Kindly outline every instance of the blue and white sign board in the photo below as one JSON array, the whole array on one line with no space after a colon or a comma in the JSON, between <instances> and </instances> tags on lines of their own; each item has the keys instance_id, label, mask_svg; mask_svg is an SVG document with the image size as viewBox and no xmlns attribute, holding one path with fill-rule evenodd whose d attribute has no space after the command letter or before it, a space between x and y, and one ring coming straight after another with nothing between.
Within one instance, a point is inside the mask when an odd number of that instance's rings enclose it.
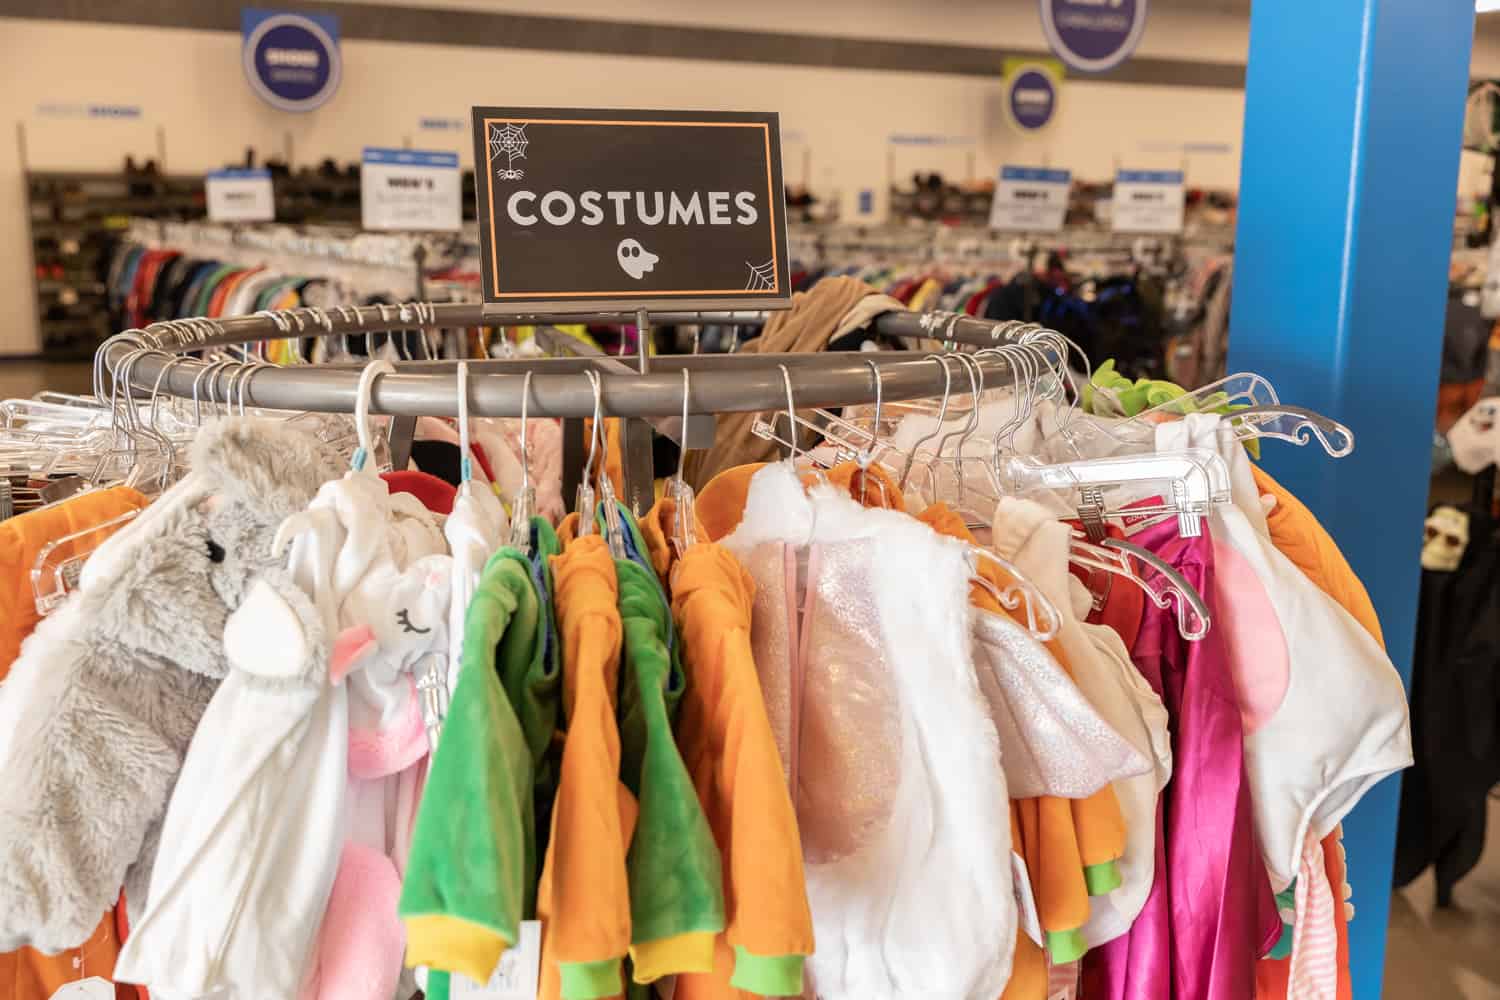
<instances>
[{"instance_id":1,"label":"blue and white sign board","mask_svg":"<svg viewBox=\"0 0 1500 1000\"><path fill-rule=\"evenodd\" d=\"M1149 171L1133 170L1117 171L1111 202L1111 228L1116 233L1179 233L1183 230L1185 197L1183 172L1179 170Z\"/></svg>"},{"instance_id":2,"label":"blue and white sign board","mask_svg":"<svg viewBox=\"0 0 1500 1000\"><path fill-rule=\"evenodd\" d=\"M226 169L209 172L206 176L206 197L208 218L212 221L227 222L275 221L274 190L269 170L262 168L245 169Z\"/></svg>"},{"instance_id":3,"label":"blue and white sign board","mask_svg":"<svg viewBox=\"0 0 1500 1000\"><path fill-rule=\"evenodd\" d=\"M1002 167L992 203L989 225L994 230L1033 232L1057 232L1062 230L1066 216L1071 184L1071 174L1068 170L1007 165Z\"/></svg>"},{"instance_id":4,"label":"blue and white sign board","mask_svg":"<svg viewBox=\"0 0 1500 1000\"><path fill-rule=\"evenodd\" d=\"M361 175L362 227L368 230L432 230L455 231L461 228L461 185L458 153L367 147L363 150Z\"/></svg>"},{"instance_id":5,"label":"blue and white sign board","mask_svg":"<svg viewBox=\"0 0 1500 1000\"><path fill-rule=\"evenodd\" d=\"M1144 33L1147 17L1148 0L1039 0L1043 32L1052 51L1072 70L1098 74L1116 67L1132 54Z\"/></svg>"},{"instance_id":6,"label":"blue and white sign board","mask_svg":"<svg viewBox=\"0 0 1500 1000\"><path fill-rule=\"evenodd\" d=\"M342 71L337 17L326 15L244 8L242 12L242 63L249 85L266 102L283 111L304 112L319 108L331 98L339 86Z\"/></svg>"},{"instance_id":7,"label":"blue and white sign board","mask_svg":"<svg viewBox=\"0 0 1500 1000\"><path fill-rule=\"evenodd\" d=\"M1024 132L1037 132L1046 127L1055 117L1059 93L1058 82L1053 73L1040 63L1024 63L1009 68L1005 80L1004 106L1006 117L1014 127Z\"/></svg>"}]
</instances>

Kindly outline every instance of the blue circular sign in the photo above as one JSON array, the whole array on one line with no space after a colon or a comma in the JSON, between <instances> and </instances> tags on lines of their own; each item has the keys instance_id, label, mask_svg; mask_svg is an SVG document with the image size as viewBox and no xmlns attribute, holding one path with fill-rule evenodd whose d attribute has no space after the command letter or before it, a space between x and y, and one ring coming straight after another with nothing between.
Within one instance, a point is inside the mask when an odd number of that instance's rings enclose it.
<instances>
[{"instance_id":1,"label":"blue circular sign","mask_svg":"<svg viewBox=\"0 0 1500 1000\"><path fill-rule=\"evenodd\" d=\"M1114 68L1133 53L1145 30L1148 0L1039 0L1043 32L1052 50L1069 67L1077 71L1097 73Z\"/></svg>"},{"instance_id":2,"label":"blue circular sign","mask_svg":"<svg viewBox=\"0 0 1500 1000\"><path fill-rule=\"evenodd\" d=\"M312 110L324 104L337 90L341 76L341 61L337 42L324 27L306 16L280 12L266 17L245 33L242 56L244 69L251 86L261 98L281 110L299 112Z\"/></svg>"},{"instance_id":3,"label":"blue circular sign","mask_svg":"<svg viewBox=\"0 0 1500 1000\"><path fill-rule=\"evenodd\" d=\"M1053 76L1038 66L1025 66L1010 75L1007 81L1006 106L1010 120L1017 127L1025 131L1035 131L1044 128L1053 118L1057 102L1057 88Z\"/></svg>"}]
</instances>

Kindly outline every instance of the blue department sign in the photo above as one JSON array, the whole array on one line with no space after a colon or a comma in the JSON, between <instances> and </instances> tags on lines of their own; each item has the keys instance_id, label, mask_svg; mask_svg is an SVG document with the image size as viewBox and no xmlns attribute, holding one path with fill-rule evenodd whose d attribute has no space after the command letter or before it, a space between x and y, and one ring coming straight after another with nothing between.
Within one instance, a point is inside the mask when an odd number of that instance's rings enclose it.
<instances>
[{"instance_id":1,"label":"blue department sign","mask_svg":"<svg viewBox=\"0 0 1500 1000\"><path fill-rule=\"evenodd\" d=\"M1052 50L1068 67L1077 71L1095 73L1107 71L1119 65L1133 53L1145 30L1148 0L1039 0L1043 32Z\"/></svg>"},{"instance_id":2,"label":"blue department sign","mask_svg":"<svg viewBox=\"0 0 1500 1000\"><path fill-rule=\"evenodd\" d=\"M1055 117L1059 93L1058 80L1051 67L1041 62L1012 62L1007 60L1004 84L1004 107L1007 119L1015 127L1025 132L1036 132L1046 127Z\"/></svg>"},{"instance_id":3,"label":"blue department sign","mask_svg":"<svg viewBox=\"0 0 1500 1000\"><path fill-rule=\"evenodd\" d=\"M338 42L338 20L333 16L243 8L242 13L242 64L248 81L258 96L281 111L302 112L318 108L336 93L341 77L341 59Z\"/></svg>"}]
</instances>

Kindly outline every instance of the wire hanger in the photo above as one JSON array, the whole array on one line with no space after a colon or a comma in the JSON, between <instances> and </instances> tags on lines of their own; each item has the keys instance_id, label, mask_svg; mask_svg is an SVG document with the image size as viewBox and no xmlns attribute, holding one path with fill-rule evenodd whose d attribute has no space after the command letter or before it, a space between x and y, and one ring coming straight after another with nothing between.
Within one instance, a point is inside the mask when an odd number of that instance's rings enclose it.
<instances>
[{"instance_id":1,"label":"wire hanger","mask_svg":"<svg viewBox=\"0 0 1500 1000\"><path fill-rule=\"evenodd\" d=\"M521 405L519 444L522 481L511 508L511 528L510 545L526 555L530 556L531 522L532 514L536 507L535 490L531 484L529 470L529 455L527 437L529 400L531 392L532 371L524 372Z\"/></svg>"},{"instance_id":2,"label":"wire hanger","mask_svg":"<svg viewBox=\"0 0 1500 1000\"><path fill-rule=\"evenodd\" d=\"M684 477L686 454L688 450L686 429L688 425L690 392L690 377L688 368L684 366L681 370L683 387L682 424L684 431L682 445L679 450L679 463L675 474L665 483L665 495L673 501L673 530L671 540L676 555L680 558L687 549L696 543L695 516L695 493Z\"/></svg>"},{"instance_id":3,"label":"wire hanger","mask_svg":"<svg viewBox=\"0 0 1500 1000\"><path fill-rule=\"evenodd\" d=\"M574 510L579 514L577 536L582 537L593 533L596 502L593 470L598 447L602 421L602 400L599 374L588 368L584 373L590 383L594 399L593 416L590 427L590 449L576 494Z\"/></svg>"}]
</instances>

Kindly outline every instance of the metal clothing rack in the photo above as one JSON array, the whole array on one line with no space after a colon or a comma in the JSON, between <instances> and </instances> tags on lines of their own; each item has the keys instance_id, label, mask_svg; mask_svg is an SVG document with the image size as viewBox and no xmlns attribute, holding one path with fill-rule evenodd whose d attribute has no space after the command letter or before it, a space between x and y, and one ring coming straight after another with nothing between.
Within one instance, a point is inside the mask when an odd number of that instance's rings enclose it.
<instances>
[{"instance_id":1,"label":"metal clothing rack","mask_svg":"<svg viewBox=\"0 0 1500 1000\"><path fill-rule=\"evenodd\" d=\"M134 395L167 395L282 410L354 413L362 365L352 364L280 367L258 362L205 361L183 356L188 351L275 339L483 325L634 322L642 332L636 368L602 356L469 361L468 413L481 416L517 416L526 414L564 419L564 496L579 481L584 463L582 419L598 413L621 418L627 505L643 515L653 500L651 430L642 419L698 414L838 407L875 401L924 398L965 390L965 373L926 357L889 352L646 356L650 324L714 323L761 326L768 316L759 312L696 312L497 315L476 304L413 304L299 309L236 318L165 321L112 337L96 353L96 391L103 392L102 372L109 371L117 387ZM405 467L417 416L458 416L457 361L408 361L374 380L369 391L369 412L395 415L390 435L393 465ZM879 335L944 342L945 349L999 347L1051 332L1033 324L980 322L959 314L892 312L878 316L870 325ZM1014 385L1019 375L1010 358L999 352L974 355L987 388ZM1064 365L1058 340L1042 344L1051 365ZM597 375L597 396L593 380L581 377L586 370Z\"/></svg>"},{"instance_id":2,"label":"metal clothing rack","mask_svg":"<svg viewBox=\"0 0 1500 1000\"><path fill-rule=\"evenodd\" d=\"M893 401L935 396L962 383L953 373L918 356L842 352L815 354L673 355L651 357L649 370L626 375L598 364L603 359L565 358L471 361L470 413L485 416L517 416L521 414L522 373L534 373L527 411L530 415L578 419L594 415L594 397L589 381L576 376L589 369L600 371L602 410L613 417L680 416L683 408L682 368L691 371L690 413L754 412L786 408L787 387L778 365L791 371L797 408L833 407L873 401L878 386L867 361L877 363L882 397ZM299 309L225 319L164 321L110 338L96 354L96 369L121 373L132 392L221 401L232 397L250 407L353 413L360 365L277 366L253 363L206 362L176 355L207 348L286 338L507 324L639 322L637 314L492 314L477 304L419 304ZM457 416L456 361L397 362L397 374L379 377L371 391L372 414ZM982 322L954 314L891 312L877 317L871 327L881 335L978 347L999 347L1044 330L1036 325ZM766 313L666 313L651 313L649 321L656 324L711 323L761 325ZM992 354L979 357L987 387L1011 384L1016 376L1007 358Z\"/></svg>"}]
</instances>

